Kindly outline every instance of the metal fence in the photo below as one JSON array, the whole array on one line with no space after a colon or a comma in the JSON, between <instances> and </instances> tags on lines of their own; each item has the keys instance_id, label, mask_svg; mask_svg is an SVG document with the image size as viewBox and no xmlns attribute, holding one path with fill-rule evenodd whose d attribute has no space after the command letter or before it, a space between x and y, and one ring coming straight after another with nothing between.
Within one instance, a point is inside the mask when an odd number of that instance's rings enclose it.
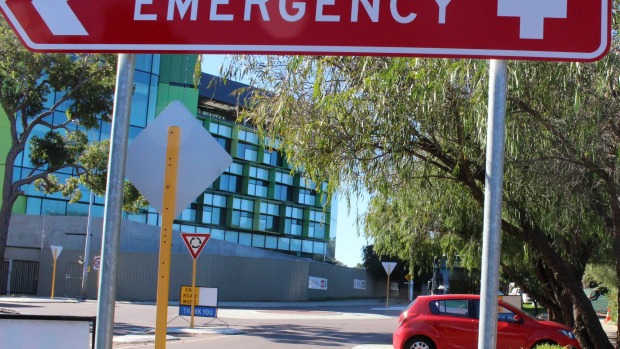
<instances>
[{"instance_id":1,"label":"metal fence","mask_svg":"<svg viewBox=\"0 0 620 349\"><path fill-rule=\"evenodd\" d=\"M39 270L39 262L35 261L17 260L6 260L2 262L2 266L0 270L0 294L5 295L26 295L37 296L37 289Z\"/></svg>"}]
</instances>

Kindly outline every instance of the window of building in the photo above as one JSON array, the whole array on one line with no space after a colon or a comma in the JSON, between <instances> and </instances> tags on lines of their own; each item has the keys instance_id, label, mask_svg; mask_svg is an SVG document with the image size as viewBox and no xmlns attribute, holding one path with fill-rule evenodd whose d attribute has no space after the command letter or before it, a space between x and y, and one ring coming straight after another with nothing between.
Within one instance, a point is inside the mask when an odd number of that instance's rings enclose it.
<instances>
[{"instance_id":1,"label":"window of building","mask_svg":"<svg viewBox=\"0 0 620 349\"><path fill-rule=\"evenodd\" d=\"M256 133L249 131L241 129L240 128L238 135L238 139L250 143L254 144L258 144L258 137Z\"/></svg>"},{"instance_id":2,"label":"window of building","mask_svg":"<svg viewBox=\"0 0 620 349\"><path fill-rule=\"evenodd\" d=\"M261 202L260 207L259 230L265 231L269 231L278 232L279 230L280 217L279 216L280 206L276 204Z\"/></svg>"},{"instance_id":3,"label":"window of building","mask_svg":"<svg viewBox=\"0 0 620 349\"><path fill-rule=\"evenodd\" d=\"M221 229L211 229L211 238L213 238L219 240L224 240L225 236L225 231Z\"/></svg>"},{"instance_id":4,"label":"window of building","mask_svg":"<svg viewBox=\"0 0 620 349\"><path fill-rule=\"evenodd\" d=\"M225 241L231 242L234 243L238 243L239 239L239 233L234 231L226 231L225 234Z\"/></svg>"},{"instance_id":5,"label":"window of building","mask_svg":"<svg viewBox=\"0 0 620 349\"><path fill-rule=\"evenodd\" d=\"M268 193L268 184L269 172L268 170L251 166L249 170L249 176L250 178L248 182L248 195L252 195L261 197L266 198Z\"/></svg>"},{"instance_id":6,"label":"window of building","mask_svg":"<svg viewBox=\"0 0 620 349\"><path fill-rule=\"evenodd\" d=\"M277 237L273 236L266 236L265 239L265 248L272 249L277 249L277 246L278 242Z\"/></svg>"},{"instance_id":7,"label":"window of building","mask_svg":"<svg viewBox=\"0 0 620 349\"><path fill-rule=\"evenodd\" d=\"M264 152L263 163L274 166L278 166L281 167L283 162L282 156L279 152L275 150L265 149Z\"/></svg>"},{"instance_id":8,"label":"window of building","mask_svg":"<svg viewBox=\"0 0 620 349\"><path fill-rule=\"evenodd\" d=\"M211 121L209 128L209 131L213 134L219 135L228 138L232 138L232 128L229 126L221 124L217 122Z\"/></svg>"},{"instance_id":9,"label":"window of building","mask_svg":"<svg viewBox=\"0 0 620 349\"><path fill-rule=\"evenodd\" d=\"M287 206L285 216L286 216L285 221L285 229L284 233L291 235L300 236L302 235L303 221L303 209L291 207Z\"/></svg>"},{"instance_id":10,"label":"window of building","mask_svg":"<svg viewBox=\"0 0 620 349\"><path fill-rule=\"evenodd\" d=\"M289 251L290 249L290 238L289 238L282 237L278 238L278 250Z\"/></svg>"},{"instance_id":11,"label":"window of building","mask_svg":"<svg viewBox=\"0 0 620 349\"><path fill-rule=\"evenodd\" d=\"M196 229L196 233L203 234L211 234L211 228L199 226L197 226Z\"/></svg>"},{"instance_id":12,"label":"window of building","mask_svg":"<svg viewBox=\"0 0 620 349\"><path fill-rule=\"evenodd\" d=\"M325 248L326 244L321 242L314 242L314 246L313 253L323 255L325 254Z\"/></svg>"},{"instance_id":13,"label":"window of building","mask_svg":"<svg viewBox=\"0 0 620 349\"><path fill-rule=\"evenodd\" d=\"M313 253L313 241L307 240L303 240L302 243L302 252L309 253Z\"/></svg>"},{"instance_id":14,"label":"window of building","mask_svg":"<svg viewBox=\"0 0 620 349\"><path fill-rule=\"evenodd\" d=\"M316 194L317 193L312 190L308 189L300 189L299 192L299 198L298 203L307 205L314 206L316 201Z\"/></svg>"},{"instance_id":15,"label":"window of building","mask_svg":"<svg viewBox=\"0 0 620 349\"><path fill-rule=\"evenodd\" d=\"M136 71L134 75L134 88L132 96L130 120L131 125L141 127L146 127L148 115L150 84L151 74L140 71Z\"/></svg>"},{"instance_id":16,"label":"window of building","mask_svg":"<svg viewBox=\"0 0 620 349\"><path fill-rule=\"evenodd\" d=\"M257 161L258 147L255 145L243 143L239 142L237 149L237 157L240 158L250 161L255 162Z\"/></svg>"},{"instance_id":17,"label":"window of building","mask_svg":"<svg viewBox=\"0 0 620 349\"><path fill-rule=\"evenodd\" d=\"M293 186L292 188L294 178L289 174L278 170L275 174L275 182L276 182L274 190L274 199L282 201L293 201Z\"/></svg>"},{"instance_id":18,"label":"window of building","mask_svg":"<svg viewBox=\"0 0 620 349\"><path fill-rule=\"evenodd\" d=\"M196 222L196 213L195 208L191 208L191 207L182 211L179 217L177 219L179 220Z\"/></svg>"},{"instance_id":19,"label":"window of building","mask_svg":"<svg viewBox=\"0 0 620 349\"><path fill-rule=\"evenodd\" d=\"M268 187L269 183L266 181L262 181L259 179L250 178L248 181L248 195L252 195L262 197L260 198L265 198L267 197Z\"/></svg>"},{"instance_id":20,"label":"window of building","mask_svg":"<svg viewBox=\"0 0 620 349\"><path fill-rule=\"evenodd\" d=\"M179 229L179 231L186 233L196 233L196 226L183 224L180 224Z\"/></svg>"},{"instance_id":21,"label":"window of building","mask_svg":"<svg viewBox=\"0 0 620 349\"><path fill-rule=\"evenodd\" d=\"M325 237L326 225L324 224L325 220L325 214L321 211L310 210L308 237L320 239L324 239Z\"/></svg>"},{"instance_id":22,"label":"window of building","mask_svg":"<svg viewBox=\"0 0 620 349\"><path fill-rule=\"evenodd\" d=\"M222 148L224 148L229 154L231 150L231 143L232 143L230 139L225 138L217 136L213 136L214 138Z\"/></svg>"},{"instance_id":23,"label":"window of building","mask_svg":"<svg viewBox=\"0 0 620 349\"><path fill-rule=\"evenodd\" d=\"M53 215L62 216L66 215L66 209L67 203L66 201L56 200L43 199L42 204L41 215Z\"/></svg>"},{"instance_id":24,"label":"window of building","mask_svg":"<svg viewBox=\"0 0 620 349\"><path fill-rule=\"evenodd\" d=\"M210 194L209 193L204 195L204 203L203 210L202 223L219 225L223 225L225 221L226 213L226 197L222 195Z\"/></svg>"},{"instance_id":25,"label":"window of building","mask_svg":"<svg viewBox=\"0 0 620 349\"><path fill-rule=\"evenodd\" d=\"M253 235L252 246L255 247L264 248L265 246L265 235L255 234Z\"/></svg>"},{"instance_id":26,"label":"window of building","mask_svg":"<svg viewBox=\"0 0 620 349\"><path fill-rule=\"evenodd\" d=\"M254 212L253 214L254 206L254 201L245 199L238 198L234 198L233 203L232 226L247 229L252 229Z\"/></svg>"},{"instance_id":27,"label":"window of building","mask_svg":"<svg viewBox=\"0 0 620 349\"><path fill-rule=\"evenodd\" d=\"M275 200L286 201L292 201L293 199L293 188L289 186L280 184L275 184L274 191L274 198Z\"/></svg>"},{"instance_id":28,"label":"window of building","mask_svg":"<svg viewBox=\"0 0 620 349\"><path fill-rule=\"evenodd\" d=\"M251 246L252 244L252 234L248 233L239 233L239 244L242 245L247 246Z\"/></svg>"},{"instance_id":29,"label":"window of building","mask_svg":"<svg viewBox=\"0 0 620 349\"><path fill-rule=\"evenodd\" d=\"M225 191L237 193L241 193L242 189L242 181L243 165L237 163L233 163L225 173L220 176L220 185L219 189Z\"/></svg>"},{"instance_id":30,"label":"window of building","mask_svg":"<svg viewBox=\"0 0 620 349\"><path fill-rule=\"evenodd\" d=\"M265 146L274 149L279 149L280 147L280 140L278 139L273 140L269 137L265 137Z\"/></svg>"},{"instance_id":31,"label":"window of building","mask_svg":"<svg viewBox=\"0 0 620 349\"><path fill-rule=\"evenodd\" d=\"M301 252L302 245L302 241L298 239L291 239L290 250L293 251L297 252Z\"/></svg>"}]
</instances>

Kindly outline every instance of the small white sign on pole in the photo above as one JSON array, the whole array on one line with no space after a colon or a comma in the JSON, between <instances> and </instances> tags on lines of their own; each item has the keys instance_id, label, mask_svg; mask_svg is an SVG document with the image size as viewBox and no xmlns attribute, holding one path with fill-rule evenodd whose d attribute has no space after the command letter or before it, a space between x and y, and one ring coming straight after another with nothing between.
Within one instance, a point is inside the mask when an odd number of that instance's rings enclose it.
<instances>
[{"instance_id":1,"label":"small white sign on pole","mask_svg":"<svg viewBox=\"0 0 620 349\"><path fill-rule=\"evenodd\" d=\"M93 269L95 270L99 270L101 265L101 256L94 256L93 261Z\"/></svg>"},{"instance_id":2,"label":"small white sign on pole","mask_svg":"<svg viewBox=\"0 0 620 349\"><path fill-rule=\"evenodd\" d=\"M382 262L382 266L383 266L385 270L388 275L389 276L393 271L397 263L395 262Z\"/></svg>"},{"instance_id":3,"label":"small white sign on pole","mask_svg":"<svg viewBox=\"0 0 620 349\"><path fill-rule=\"evenodd\" d=\"M51 249L54 261L56 261L61 252L63 248L63 246L51 245Z\"/></svg>"}]
</instances>

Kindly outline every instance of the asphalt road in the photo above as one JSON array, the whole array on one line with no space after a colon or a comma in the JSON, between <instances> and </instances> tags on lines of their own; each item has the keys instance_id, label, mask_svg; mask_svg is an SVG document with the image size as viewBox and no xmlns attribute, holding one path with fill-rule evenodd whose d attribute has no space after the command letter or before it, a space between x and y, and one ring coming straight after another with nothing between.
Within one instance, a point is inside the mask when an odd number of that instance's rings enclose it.
<instances>
[{"instance_id":1,"label":"asphalt road","mask_svg":"<svg viewBox=\"0 0 620 349\"><path fill-rule=\"evenodd\" d=\"M207 348L223 349L248 348L258 349L303 348L332 348L387 349L391 348L391 336L397 325L397 317L403 305L387 308L379 301L370 300L365 302L345 302L327 303L281 304L276 307L269 307L265 304L242 304L230 307L220 307L217 319L205 318L195 318L195 332L189 333L189 318L177 317L179 307L169 306L169 317L168 334L175 338L167 342L166 348L202 349ZM115 309L114 348L154 348L153 337L156 309L155 305L117 302ZM10 309L24 314L43 315L66 315L95 316L97 311L96 301L60 303L41 303L9 302L3 297L0 301L0 308Z\"/></svg>"},{"instance_id":2,"label":"asphalt road","mask_svg":"<svg viewBox=\"0 0 620 349\"><path fill-rule=\"evenodd\" d=\"M257 349L311 348L391 349L391 336L397 326L397 317L405 304L394 304L387 309L384 302L375 300L355 301L304 303L245 303L220 305L217 319L207 318L195 318L195 329L190 329L189 318L176 316L179 307L172 305L168 307L169 323L167 329L171 339L167 343L166 347L172 349L204 349L208 348L221 349L251 348ZM156 307L152 304L142 304L117 302L115 309L114 349L144 348L149 349L153 347ZM71 300L50 302L45 299L24 299L8 297L0 297L0 313L3 309L23 314L95 316L97 311L97 301L78 302ZM615 325L602 323L611 341L615 341Z\"/></svg>"}]
</instances>

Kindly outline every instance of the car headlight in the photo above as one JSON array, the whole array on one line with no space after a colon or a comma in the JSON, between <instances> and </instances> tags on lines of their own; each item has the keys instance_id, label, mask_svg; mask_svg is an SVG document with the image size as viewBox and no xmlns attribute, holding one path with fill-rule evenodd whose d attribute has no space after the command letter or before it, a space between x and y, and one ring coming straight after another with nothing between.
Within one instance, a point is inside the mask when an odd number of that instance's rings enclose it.
<instances>
[{"instance_id":1,"label":"car headlight","mask_svg":"<svg viewBox=\"0 0 620 349\"><path fill-rule=\"evenodd\" d=\"M576 337L572 331L561 329L559 332L571 339L576 339Z\"/></svg>"}]
</instances>

